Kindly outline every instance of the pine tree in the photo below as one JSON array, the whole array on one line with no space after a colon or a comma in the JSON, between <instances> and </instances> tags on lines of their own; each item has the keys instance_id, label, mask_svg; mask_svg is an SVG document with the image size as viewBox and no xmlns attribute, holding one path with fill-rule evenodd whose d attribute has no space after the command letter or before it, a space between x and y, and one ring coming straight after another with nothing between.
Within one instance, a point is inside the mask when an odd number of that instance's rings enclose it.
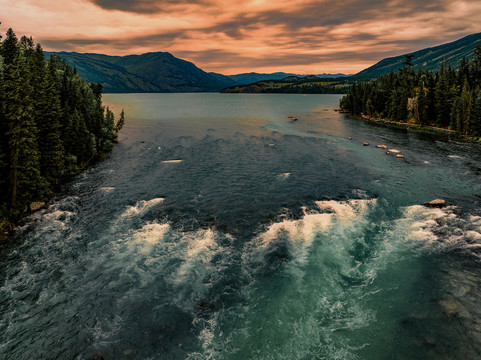
<instances>
[{"instance_id":1,"label":"pine tree","mask_svg":"<svg viewBox=\"0 0 481 360\"><path fill-rule=\"evenodd\" d=\"M481 137L481 91L479 87L475 92L473 104L473 107L471 123L471 130L472 134L476 136Z\"/></svg>"},{"instance_id":2,"label":"pine tree","mask_svg":"<svg viewBox=\"0 0 481 360\"><path fill-rule=\"evenodd\" d=\"M420 81L419 86L419 94L417 98L417 120L420 125L425 126L428 124L428 101L425 90L424 85L424 81Z\"/></svg>"},{"instance_id":3,"label":"pine tree","mask_svg":"<svg viewBox=\"0 0 481 360\"><path fill-rule=\"evenodd\" d=\"M8 130L8 126L4 111L6 102L5 95L4 66L3 59L0 55L0 220L2 217L2 215L5 211L3 204L8 201L8 177L7 175L9 170L8 155L8 139L7 134Z\"/></svg>"},{"instance_id":4,"label":"pine tree","mask_svg":"<svg viewBox=\"0 0 481 360\"><path fill-rule=\"evenodd\" d=\"M467 135L470 131L471 120L472 100L472 95L469 90L467 78L465 80L460 100L461 108L461 118L460 120L462 123L458 131Z\"/></svg>"},{"instance_id":5,"label":"pine tree","mask_svg":"<svg viewBox=\"0 0 481 360\"><path fill-rule=\"evenodd\" d=\"M115 126L115 130L116 140L118 140L118 134L123 127L125 123L125 115L124 110L123 108L120 114L119 119L117 122Z\"/></svg>"},{"instance_id":6,"label":"pine tree","mask_svg":"<svg viewBox=\"0 0 481 360\"><path fill-rule=\"evenodd\" d=\"M63 174L64 160L64 151L61 139L60 124L61 111L59 94L56 87L55 72L55 68L46 65L44 54L40 46L37 46L35 53L35 60L37 79L37 88L35 100L35 118L38 130L38 145L40 153L40 167L42 175L49 182L50 186L57 185Z\"/></svg>"},{"instance_id":7,"label":"pine tree","mask_svg":"<svg viewBox=\"0 0 481 360\"><path fill-rule=\"evenodd\" d=\"M43 196L45 189L45 183L41 177L40 172L39 154L37 144L37 130L33 115L32 98L32 88L29 82L25 61L19 55L12 65L10 84L12 91L8 94L6 110L6 116L9 127L8 131L10 156L10 191L11 197L10 201L13 212L13 216L17 216L24 212L30 202Z\"/></svg>"},{"instance_id":8,"label":"pine tree","mask_svg":"<svg viewBox=\"0 0 481 360\"><path fill-rule=\"evenodd\" d=\"M7 31L5 40L3 41L0 54L3 58L4 63L7 67L12 64L18 56L20 52L18 45L18 40L15 34L10 27Z\"/></svg>"}]
</instances>

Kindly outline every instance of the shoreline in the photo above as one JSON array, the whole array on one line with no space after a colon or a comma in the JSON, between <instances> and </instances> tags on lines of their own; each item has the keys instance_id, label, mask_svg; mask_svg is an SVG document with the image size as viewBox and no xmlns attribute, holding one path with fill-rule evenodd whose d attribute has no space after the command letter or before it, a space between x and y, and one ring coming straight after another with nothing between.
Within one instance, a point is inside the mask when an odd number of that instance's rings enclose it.
<instances>
[{"instance_id":1,"label":"shoreline","mask_svg":"<svg viewBox=\"0 0 481 360\"><path fill-rule=\"evenodd\" d=\"M387 119L371 117L367 115L362 115L360 116L354 115L350 112L339 108L338 112L344 114L348 115L353 118L365 121L372 124L404 130L430 134L441 135L447 137L454 137L459 140L471 143L481 144L481 138L479 138L462 134L450 129L445 129L433 126L422 126L418 124L414 123L406 122L399 122Z\"/></svg>"}]
</instances>

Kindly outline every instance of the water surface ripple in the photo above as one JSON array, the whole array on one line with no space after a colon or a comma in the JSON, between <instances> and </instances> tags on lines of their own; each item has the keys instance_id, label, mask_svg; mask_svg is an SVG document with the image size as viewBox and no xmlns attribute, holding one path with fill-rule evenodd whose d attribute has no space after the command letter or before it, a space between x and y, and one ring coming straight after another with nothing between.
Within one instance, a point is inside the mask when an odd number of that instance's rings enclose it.
<instances>
[{"instance_id":1,"label":"water surface ripple","mask_svg":"<svg viewBox=\"0 0 481 360\"><path fill-rule=\"evenodd\" d=\"M108 359L475 359L481 357L481 264L481 152L478 146L430 135L380 127L334 112L339 95L128 94L105 96L105 102L118 113L125 106L128 121L111 157L75 177L47 207L28 218L0 248L0 359L88 359L96 355ZM443 198L451 205L443 209L430 209L420 204L436 198ZM378 143L400 151L406 158L400 159L374 147Z\"/></svg>"}]
</instances>

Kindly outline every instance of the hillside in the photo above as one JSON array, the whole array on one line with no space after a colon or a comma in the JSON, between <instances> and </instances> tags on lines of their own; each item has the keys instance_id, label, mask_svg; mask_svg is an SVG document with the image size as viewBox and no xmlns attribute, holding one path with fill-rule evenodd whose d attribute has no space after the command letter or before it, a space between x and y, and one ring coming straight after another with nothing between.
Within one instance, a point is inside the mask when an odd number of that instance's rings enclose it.
<instances>
[{"instance_id":1,"label":"hillside","mask_svg":"<svg viewBox=\"0 0 481 360\"><path fill-rule=\"evenodd\" d=\"M237 83L221 74L211 75L196 67L193 63L177 58L167 52L157 52L140 55L116 56L111 56L99 54L83 54L72 52L60 52L56 54L64 59L71 65L75 67L81 76L92 82L97 82L103 85L104 92L108 93L135 92L192 92L217 91Z\"/></svg>"},{"instance_id":2,"label":"hillside","mask_svg":"<svg viewBox=\"0 0 481 360\"><path fill-rule=\"evenodd\" d=\"M245 85L254 83L259 81L278 80L283 79L289 76L305 77L308 75L301 75L290 73L281 72L271 73L261 73L252 72L248 73L244 73L231 75L226 76L235 81L239 85ZM347 75L341 74L318 74L317 76L321 78L333 78L344 77Z\"/></svg>"},{"instance_id":3,"label":"hillside","mask_svg":"<svg viewBox=\"0 0 481 360\"><path fill-rule=\"evenodd\" d=\"M471 57L475 46L481 43L481 32L467 36L456 41L410 53L414 55L412 61L414 70L421 68L431 70L438 70L444 61L448 66L458 67L460 61L464 56ZM403 63L406 54L398 56L384 59L372 66L350 77L350 79L357 80L368 80L398 70L404 66Z\"/></svg>"},{"instance_id":4,"label":"hillside","mask_svg":"<svg viewBox=\"0 0 481 360\"><path fill-rule=\"evenodd\" d=\"M327 78L321 78L311 75L303 77L291 76L277 80L272 80L260 81L250 84L232 86L221 91L224 93L283 93L322 94L344 93L348 91L350 84L347 84L344 78L333 79Z\"/></svg>"}]
</instances>

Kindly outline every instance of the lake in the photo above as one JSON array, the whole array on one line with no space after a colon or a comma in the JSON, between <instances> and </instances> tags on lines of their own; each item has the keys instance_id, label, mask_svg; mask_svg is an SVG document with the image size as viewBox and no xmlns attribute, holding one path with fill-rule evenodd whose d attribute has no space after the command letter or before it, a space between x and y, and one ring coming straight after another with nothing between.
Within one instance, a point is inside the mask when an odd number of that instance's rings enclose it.
<instances>
[{"instance_id":1,"label":"lake","mask_svg":"<svg viewBox=\"0 0 481 360\"><path fill-rule=\"evenodd\" d=\"M0 248L0 359L88 359L96 355L108 359L474 359L481 356L481 147L445 137L380 126L335 112L341 95L227 94L202 93L196 94L104 94L104 101L117 114L125 107L126 123L119 136L120 140L109 158L77 175L44 209L30 216ZM450 205L439 210L421 204L441 197ZM378 144L400 151L405 158L388 155Z\"/></svg>"}]
</instances>

